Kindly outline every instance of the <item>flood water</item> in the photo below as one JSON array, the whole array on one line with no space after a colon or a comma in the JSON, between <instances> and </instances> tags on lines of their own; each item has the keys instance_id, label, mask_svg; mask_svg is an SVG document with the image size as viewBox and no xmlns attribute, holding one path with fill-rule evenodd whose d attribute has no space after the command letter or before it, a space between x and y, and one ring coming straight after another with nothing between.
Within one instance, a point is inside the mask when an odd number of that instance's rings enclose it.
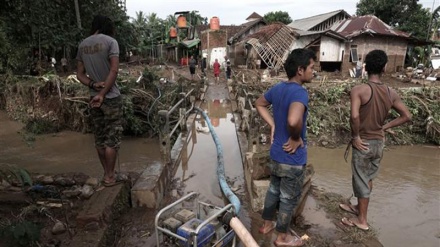
<instances>
[{"instance_id":1,"label":"flood water","mask_svg":"<svg viewBox=\"0 0 440 247\"><path fill-rule=\"evenodd\" d=\"M373 181L373 191L371 195L368 213L369 223L378 231L379 239L384 246L440 246L440 148L433 146L399 146L397 147L387 147L382 160L378 177ZM351 166L343 158L345 148L334 149L316 148L310 149L309 162L313 164L316 172L313 180L314 184L327 190L341 194L348 197L352 194L351 179Z\"/></svg>"},{"instance_id":2,"label":"flood water","mask_svg":"<svg viewBox=\"0 0 440 247\"><path fill-rule=\"evenodd\" d=\"M73 172L82 172L90 176L101 178L103 171L94 146L94 138L92 134L83 134L75 132L64 131L59 133L43 135L37 136L35 141L29 145L25 142L22 133L22 126L20 123L10 120L4 111L0 111L0 164L12 165L16 165L27 169L31 172L49 174ZM156 162L160 162L160 155L158 141L157 139L134 138L124 137L119 152L119 163L121 171L141 172L150 164ZM117 162L116 169L119 170Z\"/></svg>"},{"instance_id":3,"label":"flood water","mask_svg":"<svg viewBox=\"0 0 440 247\"><path fill-rule=\"evenodd\" d=\"M431 146L401 146L386 148L378 177L374 182L374 187L370 202L368 218L371 225L378 230L379 240L386 246L440 246L440 148ZM55 135L47 135L39 136L33 146L29 146L24 142L20 132L22 125L8 119L6 113L0 111L0 164L14 164L28 169L32 172L50 173L73 172L80 171L93 176L102 176L102 170L95 152L92 135L70 132L62 132ZM241 155L231 111L231 101L225 99L224 95L213 93L202 106L210 117L223 148L226 176L230 185L235 189L242 202L243 206L240 217L245 225L255 237L261 222L256 214L251 212L245 194L243 169L241 161ZM206 124L199 116L195 123L200 131L189 140L186 153L187 161L183 162L177 171L176 176L182 182L183 192L194 191L201 193L201 200L217 205L225 205L216 175L216 148L210 133L205 133ZM335 192L348 197L352 194L350 164L343 160L344 148L330 149L311 147L309 153L309 162L313 164L316 172L313 180L314 184L330 192ZM151 163L160 162L158 141L141 138L124 138L120 152L121 171L141 171ZM257 240L260 244L272 241L268 240Z\"/></svg>"}]
</instances>

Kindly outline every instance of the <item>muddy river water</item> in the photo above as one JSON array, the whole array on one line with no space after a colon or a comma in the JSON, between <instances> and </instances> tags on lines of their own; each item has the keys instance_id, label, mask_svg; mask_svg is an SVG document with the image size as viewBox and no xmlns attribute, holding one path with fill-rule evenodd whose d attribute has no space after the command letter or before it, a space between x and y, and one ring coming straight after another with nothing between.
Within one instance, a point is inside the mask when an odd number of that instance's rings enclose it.
<instances>
[{"instance_id":1,"label":"muddy river water","mask_svg":"<svg viewBox=\"0 0 440 247\"><path fill-rule=\"evenodd\" d=\"M440 148L432 146L401 146L386 148L379 175L375 181L369 209L369 221L378 231L379 240L386 246L440 246ZM21 125L8 119L6 113L0 111L0 164L11 164L26 168L33 172L43 173L80 172L99 177L102 173L93 145L92 135L70 132L62 132L55 135L45 135L37 137L35 143L30 146L25 143L21 134ZM220 205L224 204L216 176L216 149L210 133L205 133L206 127L201 118L196 120L199 131L188 143L186 155L187 159L178 169L175 177L184 182L184 191L198 191L208 201ZM230 101L222 99L207 100L203 107L208 113L223 146L225 163L226 175L232 187L237 190L240 198L245 198L244 179L240 152L231 111ZM316 173L313 179L314 184L328 191L335 192L348 197L352 194L351 181L351 167L343 158L344 148L332 149L310 147L309 162L314 165ZM123 171L141 171L147 164L160 161L158 141L141 138L124 138L120 154L120 166ZM258 225L249 215L249 206L243 201L244 207L242 214L246 225L256 232Z\"/></svg>"}]
</instances>

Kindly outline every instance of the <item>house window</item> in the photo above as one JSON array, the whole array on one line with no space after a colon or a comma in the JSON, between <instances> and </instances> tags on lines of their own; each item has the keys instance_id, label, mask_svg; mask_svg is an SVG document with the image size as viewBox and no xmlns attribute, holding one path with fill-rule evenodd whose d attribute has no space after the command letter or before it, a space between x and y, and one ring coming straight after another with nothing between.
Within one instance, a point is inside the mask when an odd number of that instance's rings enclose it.
<instances>
[{"instance_id":1,"label":"house window","mask_svg":"<svg viewBox=\"0 0 440 247\"><path fill-rule=\"evenodd\" d=\"M359 60L358 55L357 49L357 45L351 45L350 52L350 62L357 62Z\"/></svg>"}]
</instances>

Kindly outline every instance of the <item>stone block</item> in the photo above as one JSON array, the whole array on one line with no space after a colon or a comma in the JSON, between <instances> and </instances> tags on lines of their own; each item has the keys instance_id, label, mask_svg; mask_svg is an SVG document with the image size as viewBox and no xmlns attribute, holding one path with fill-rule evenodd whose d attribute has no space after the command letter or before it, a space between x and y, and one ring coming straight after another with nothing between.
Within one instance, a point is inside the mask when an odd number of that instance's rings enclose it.
<instances>
[{"instance_id":1,"label":"stone block","mask_svg":"<svg viewBox=\"0 0 440 247\"><path fill-rule=\"evenodd\" d=\"M154 163L149 166L140 176L131 190L131 199L133 207L137 207L158 208L161 201L163 197L164 187L166 175L164 171L164 165L158 163Z\"/></svg>"},{"instance_id":2,"label":"stone block","mask_svg":"<svg viewBox=\"0 0 440 247\"><path fill-rule=\"evenodd\" d=\"M253 211L256 212L262 210L264 206L264 202L266 193L270 183L270 181L266 179L264 180L253 180L252 183L252 194L251 192L252 205Z\"/></svg>"}]
</instances>

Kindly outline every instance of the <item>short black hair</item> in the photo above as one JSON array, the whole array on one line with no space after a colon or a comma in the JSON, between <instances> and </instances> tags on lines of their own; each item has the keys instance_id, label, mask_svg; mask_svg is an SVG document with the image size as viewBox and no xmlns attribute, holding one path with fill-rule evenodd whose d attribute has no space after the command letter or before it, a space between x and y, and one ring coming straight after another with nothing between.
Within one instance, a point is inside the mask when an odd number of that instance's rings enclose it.
<instances>
[{"instance_id":1,"label":"short black hair","mask_svg":"<svg viewBox=\"0 0 440 247\"><path fill-rule=\"evenodd\" d=\"M382 50L374 50L369 52L366 56L365 61L365 68L368 73L368 75L380 75L383 71L388 61L388 58L386 53Z\"/></svg>"},{"instance_id":2,"label":"short black hair","mask_svg":"<svg viewBox=\"0 0 440 247\"><path fill-rule=\"evenodd\" d=\"M289 55L284 64L284 68L287 74L288 78L289 79L290 79L295 76L298 70L298 68L302 68L306 69L310 64L310 59L313 59L315 62L317 58L315 52L309 49L306 49L303 48L299 49L294 49Z\"/></svg>"},{"instance_id":3,"label":"short black hair","mask_svg":"<svg viewBox=\"0 0 440 247\"><path fill-rule=\"evenodd\" d=\"M93 20L92 23L91 35L96 33L97 30L98 32L99 33L104 34L109 36L113 36L114 34L114 26L113 22L109 17L101 15L96 15Z\"/></svg>"}]
</instances>

